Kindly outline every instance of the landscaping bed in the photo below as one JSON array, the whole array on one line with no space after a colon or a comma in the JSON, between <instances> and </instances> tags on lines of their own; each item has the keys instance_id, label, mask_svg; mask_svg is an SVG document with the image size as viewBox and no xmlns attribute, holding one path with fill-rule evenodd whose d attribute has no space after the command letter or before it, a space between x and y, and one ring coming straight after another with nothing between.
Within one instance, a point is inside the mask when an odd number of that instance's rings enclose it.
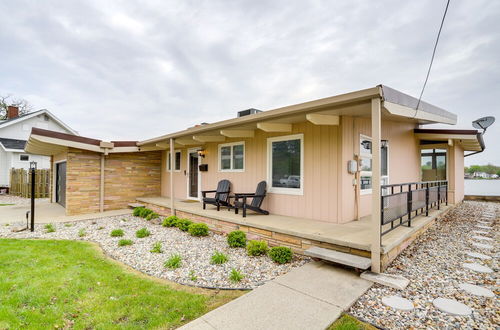
<instances>
[{"instance_id":1,"label":"landscaping bed","mask_svg":"<svg viewBox=\"0 0 500 330\"><path fill-rule=\"evenodd\" d=\"M259 256L249 256L245 247L235 248L229 247L226 236L215 234L209 231L207 236L196 237L175 227L164 227L158 224L159 220L148 221L139 217L129 215L66 223L51 224L47 229L44 225L37 224L33 233L25 231L16 233L10 231L13 226L0 226L0 237L84 240L97 242L107 255L149 275L188 285L211 288L236 289L252 289L309 261L307 257L294 255L290 262L280 264L274 261L265 253ZM273 250L272 256L276 258L288 257L285 251ZM136 232L144 228L143 233L150 232L144 237L138 238ZM177 260L172 268L170 263ZM112 231L116 231L115 236L111 236ZM215 253L219 253L217 257L213 258Z\"/></svg>"},{"instance_id":2,"label":"landscaping bed","mask_svg":"<svg viewBox=\"0 0 500 330\"><path fill-rule=\"evenodd\" d=\"M456 328L479 329L497 329L500 323L497 278L499 249L498 238L498 222L490 218L491 229L481 229L485 213L494 214L496 220L500 215L500 203L465 202L450 212L419 238L392 262L386 273L401 275L410 280L408 287L402 291L382 286L376 284L355 303L349 311L351 315L388 329L415 328L426 328L441 329ZM445 298L452 299L464 304L472 309L472 314L468 316L456 316L440 311L432 303L437 298ZM393 295L401 296L411 301L414 307L411 311L396 310L382 304L382 298ZM470 294L458 287L463 283L477 285L495 292L495 297L483 297ZM494 270L490 273L476 272L462 267L462 264L475 262ZM470 257L467 252L481 253L490 256L490 260L481 260ZM485 243L493 245L491 249L480 249L472 243ZM476 237L482 234L477 232L483 232L487 240L478 241Z\"/></svg>"}]
</instances>

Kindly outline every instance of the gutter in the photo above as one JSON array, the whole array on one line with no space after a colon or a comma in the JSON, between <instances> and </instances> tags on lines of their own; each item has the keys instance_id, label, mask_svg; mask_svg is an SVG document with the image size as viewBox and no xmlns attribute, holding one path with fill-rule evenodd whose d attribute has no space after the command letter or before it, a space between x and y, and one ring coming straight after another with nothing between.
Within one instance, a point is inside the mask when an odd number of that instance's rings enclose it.
<instances>
[{"instance_id":1,"label":"gutter","mask_svg":"<svg viewBox=\"0 0 500 330\"><path fill-rule=\"evenodd\" d=\"M481 150L479 151L473 152L466 155L464 155L464 158L469 156L477 154L483 152L485 149L485 145L483 137L483 133L477 133L477 138L481 147Z\"/></svg>"}]
</instances>

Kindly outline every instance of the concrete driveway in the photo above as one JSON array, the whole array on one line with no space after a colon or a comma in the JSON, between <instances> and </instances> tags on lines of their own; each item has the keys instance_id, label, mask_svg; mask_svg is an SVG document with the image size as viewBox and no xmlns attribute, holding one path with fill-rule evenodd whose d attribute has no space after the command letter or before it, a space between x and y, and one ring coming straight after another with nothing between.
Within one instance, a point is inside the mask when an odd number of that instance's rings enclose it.
<instances>
[{"instance_id":1,"label":"concrete driveway","mask_svg":"<svg viewBox=\"0 0 500 330\"><path fill-rule=\"evenodd\" d=\"M107 211L100 213L96 213L80 215L68 216L65 213L65 208L56 203L51 203L47 200L35 201L35 223L51 223L75 221L93 219L110 216L116 216L128 214L132 212L130 209ZM16 205L0 206L0 224L13 223L26 223L26 212L30 210L30 204Z\"/></svg>"}]
</instances>

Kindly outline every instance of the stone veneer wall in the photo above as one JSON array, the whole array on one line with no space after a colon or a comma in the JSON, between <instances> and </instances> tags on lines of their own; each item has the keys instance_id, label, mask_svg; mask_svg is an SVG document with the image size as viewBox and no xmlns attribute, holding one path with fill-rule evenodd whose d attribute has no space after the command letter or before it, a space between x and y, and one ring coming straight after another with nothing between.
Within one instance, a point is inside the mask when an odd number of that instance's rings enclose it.
<instances>
[{"instance_id":1,"label":"stone veneer wall","mask_svg":"<svg viewBox=\"0 0 500 330\"><path fill-rule=\"evenodd\" d=\"M134 202L137 197L160 196L161 152L139 152L133 153L108 154L105 159L104 210L110 210L127 208L129 203ZM101 154L77 149L69 149L67 156L66 208L66 214L70 215L99 212L100 194L100 180Z\"/></svg>"},{"instance_id":2,"label":"stone veneer wall","mask_svg":"<svg viewBox=\"0 0 500 330\"><path fill-rule=\"evenodd\" d=\"M302 254L311 246L315 246L369 258L371 257L371 252L334 244L313 240L248 226L241 225L234 223L198 215L177 210L176 213L179 218L187 218L193 221L206 223L213 232L220 234L226 234L237 229L243 231L247 234L247 238L253 240L264 240L268 242L269 246L286 246L291 248L295 253ZM438 216L414 233L408 238L385 254L381 254L381 265L382 271L386 269L393 260L418 237L422 234L438 220L453 208L449 208L447 211ZM170 208L147 203L139 202L148 208L163 216L168 216L172 214Z\"/></svg>"}]
</instances>

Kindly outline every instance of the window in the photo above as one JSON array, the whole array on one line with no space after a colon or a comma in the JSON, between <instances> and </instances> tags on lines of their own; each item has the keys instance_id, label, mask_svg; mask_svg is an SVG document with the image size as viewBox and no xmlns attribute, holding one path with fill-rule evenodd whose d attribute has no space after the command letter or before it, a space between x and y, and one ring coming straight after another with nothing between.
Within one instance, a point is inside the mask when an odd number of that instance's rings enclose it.
<instances>
[{"instance_id":1,"label":"window","mask_svg":"<svg viewBox=\"0 0 500 330\"><path fill-rule=\"evenodd\" d=\"M20 155L19 160L22 161L29 161L29 155Z\"/></svg>"},{"instance_id":2,"label":"window","mask_svg":"<svg viewBox=\"0 0 500 330\"><path fill-rule=\"evenodd\" d=\"M219 145L219 171L244 171L244 155L245 147L244 142L237 142L233 143L223 144Z\"/></svg>"},{"instance_id":3,"label":"window","mask_svg":"<svg viewBox=\"0 0 500 330\"><path fill-rule=\"evenodd\" d=\"M278 137L268 139L268 182L270 182L270 187L269 192L274 193L292 194L303 195L303 134Z\"/></svg>"},{"instance_id":4,"label":"window","mask_svg":"<svg viewBox=\"0 0 500 330\"><path fill-rule=\"evenodd\" d=\"M372 192L372 143L371 138L366 136L360 135L360 189L362 194L368 194ZM388 140L381 140L381 185L389 184L388 167Z\"/></svg>"},{"instance_id":5,"label":"window","mask_svg":"<svg viewBox=\"0 0 500 330\"><path fill-rule=\"evenodd\" d=\"M445 149L421 149L421 175L422 181L446 180L446 170L447 166L446 164L447 150Z\"/></svg>"},{"instance_id":6,"label":"window","mask_svg":"<svg viewBox=\"0 0 500 330\"><path fill-rule=\"evenodd\" d=\"M174 166L174 171L180 171L181 165L181 151L177 151L176 149L175 153ZM168 152L167 163L167 171L170 171L171 169L171 159L170 161L171 154L172 153Z\"/></svg>"}]
</instances>

